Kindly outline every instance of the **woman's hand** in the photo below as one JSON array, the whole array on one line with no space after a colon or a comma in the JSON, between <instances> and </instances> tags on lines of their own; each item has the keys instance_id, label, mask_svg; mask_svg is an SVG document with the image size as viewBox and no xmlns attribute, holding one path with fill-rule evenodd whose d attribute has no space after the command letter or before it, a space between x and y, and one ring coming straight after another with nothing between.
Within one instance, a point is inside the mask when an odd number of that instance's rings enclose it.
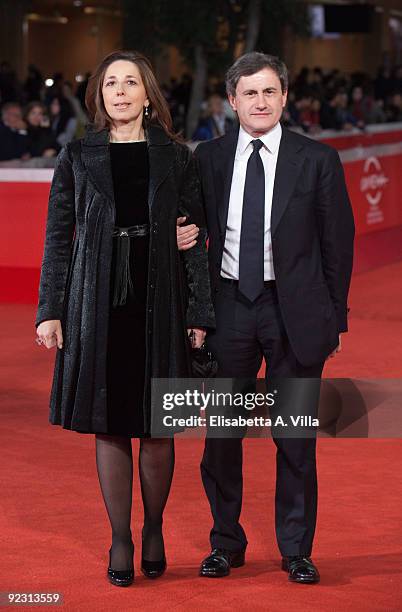
<instances>
[{"instance_id":1,"label":"woman's hand","mask_svg":"<svg viewBox=\"0 0 402 612\"><path fill-rule=\"evenodd\" d=\"M189 328L187 329L188 335L189 335L191 340L192 348L200 348L204 342L206 334L206 330L202 328Z\"/></svg>"},{"instance_id":2,"label":"woman's hand","mask_svg":"<svg viewBox=\"0 0 402 612\"><path fill-rule=\"evenodd\" d=\"M199 233L199 229L197 225L193 224L188 225L181 227L182 224L186 222L187 217L177 217L177 242L178 250L187 250L195 246L197 237Z\"/></svg>"},{"instance_id":3,"label":"woman's hand","mask_svg":"<svg viewBox=\"0 0 402 612\"><path fill-rule=\"evenodd\" d=\"M60 350L63 346L63 340L61 322L60 320L48 320L42 322L37 328L37 337L36 341L38 345L42 344L49 349L57 345Z\"/></svg>"}]
</instances>

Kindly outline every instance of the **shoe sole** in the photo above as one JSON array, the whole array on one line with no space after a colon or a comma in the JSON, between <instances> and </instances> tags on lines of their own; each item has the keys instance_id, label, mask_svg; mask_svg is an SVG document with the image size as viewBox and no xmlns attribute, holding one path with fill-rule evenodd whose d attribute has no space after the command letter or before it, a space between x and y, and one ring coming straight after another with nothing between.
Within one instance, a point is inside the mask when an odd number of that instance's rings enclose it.
<instances>
[{"instance_id":1,"label":"shoe sole","mask_svg":"<svg viewBox=\"0 0 402 612\"><path fill-rule=\"evenodd\" d=\"M155 575L151 575L147 574L141 567L141 572L145 577L149 579L154 580L160 577L164 574L166 570L162 571L162 572Z\"/></svg>"},{"instance_id":2,"label":"shoe sole","mask_svg":"<svg viewBox=\"0 0 402 612\"><path fill-rule=\"evenodd\" d=\"M134 582L134 578L132 581L125 583L121 583L113 581L109 576L108 579L110 583L111 584L115 586L122 587L127 587L131 586Z\"/></svg>"},{"instance_id":3,"label":"shoe sole","mask_svg":"<svg viewBox=\"0 0 402 612\"><path fill-rule=\"evenodd\" d=\"M314 580L308 579L293 579L289 577L288 579L290 582L302 584L316 584L320 582L320 580L318 579L312 579Z\"/></svg>"},{"instance_id":4,"label":"shoe sole","mask_svg":"<svg viewBox=\"0 0 402 612\"><path fill-rule=\"evenodd\" d=\"M288 575L288 581L295 583L306 584L315 584L320 582L320 578L316 579L295 579ZM288 570L284 568L281 569L287 573L288 573Z\"/></svg>"}]
</instances>

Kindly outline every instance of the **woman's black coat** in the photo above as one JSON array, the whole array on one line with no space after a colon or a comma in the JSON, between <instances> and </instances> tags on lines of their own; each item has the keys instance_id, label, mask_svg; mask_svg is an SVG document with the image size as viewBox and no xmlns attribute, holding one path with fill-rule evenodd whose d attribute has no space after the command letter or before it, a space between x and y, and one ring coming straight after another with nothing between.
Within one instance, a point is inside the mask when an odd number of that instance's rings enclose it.
<instances>
[{"instance_id":1,"label":"woman's black coat","mask_svg":"<svg viewBox=\"0 0 402 612\"><path fill-rule=\"evenodd\" d=\"M57 350L50 402L50 422L76 431L107 433L106 384L106 363L112 242L115 213L108 130L89 130L84 138L66 145L59 154L50 193L45 243L39 290L39 301L35 325L51 319L62 320L63 348ZM190 375L189 355L186 334L186 327L214 327L214 315L211 301L207 260L205 223L196 171L191 152L186 146L172 141L159 126L148 126L147 133L150 173L149 193L150 239L146 334L147 341L146 380L144 395L145 428L149 429L152 403L151 378L184 378ZM188 251L178 252L176 240L176 223L180 207L190 213L190 220L201 228L197 245Z\"/></svg>"}]
</instances>

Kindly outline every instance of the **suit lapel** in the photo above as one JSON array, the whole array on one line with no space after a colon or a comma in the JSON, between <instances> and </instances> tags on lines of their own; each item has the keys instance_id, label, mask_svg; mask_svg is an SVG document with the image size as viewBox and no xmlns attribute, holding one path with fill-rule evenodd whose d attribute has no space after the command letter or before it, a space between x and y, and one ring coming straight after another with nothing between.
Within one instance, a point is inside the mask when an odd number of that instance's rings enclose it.
<instances>
[{"instance_id":1,"label":"suit lapel","mask_svg":"<svg viewBox=\"0 0 402 612\"><path fill-rule=\"evenodd\" d=\"M303 145L293 140L291 132L285 128L281 128L283 130L280 144L275 175L273 195L271 215L271 235L275 235L274 234L287 206L291 196L296 186L305 157L303 154Z\"/></svg>"},{"instance_id":2,"label":"suit lapel","mask_svg":"<svg viewBox=\"0 0 402 612\"><path fill-rule=\"evenodd\" d=\"M219 228L221 237L225 236L231 187L238 136L238 128L231 131L219 140L219 152L217 157L214 161L214 177L216 197Z\"/></svg>"}]
</instances>

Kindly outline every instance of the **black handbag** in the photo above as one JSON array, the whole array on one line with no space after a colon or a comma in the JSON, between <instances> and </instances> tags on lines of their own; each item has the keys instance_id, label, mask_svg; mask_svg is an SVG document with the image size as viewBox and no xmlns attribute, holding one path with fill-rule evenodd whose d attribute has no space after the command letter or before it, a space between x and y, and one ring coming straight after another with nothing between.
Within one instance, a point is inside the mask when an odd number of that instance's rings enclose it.
<instances>
[{"instance_id":1,"label":"black handbag","mask_svg":"<svg viewBox=\"0 0 402 612\"><path fill-rule=\"evenodd\" d=\"M205 342L203 344L200 348L194 348L192 345L192 336L191 333L189 337L191 356L192 377L199 378L211 378L216 376L218 368L218 365L212 354L207 348Z\"/></svg>"}]
</instances>

